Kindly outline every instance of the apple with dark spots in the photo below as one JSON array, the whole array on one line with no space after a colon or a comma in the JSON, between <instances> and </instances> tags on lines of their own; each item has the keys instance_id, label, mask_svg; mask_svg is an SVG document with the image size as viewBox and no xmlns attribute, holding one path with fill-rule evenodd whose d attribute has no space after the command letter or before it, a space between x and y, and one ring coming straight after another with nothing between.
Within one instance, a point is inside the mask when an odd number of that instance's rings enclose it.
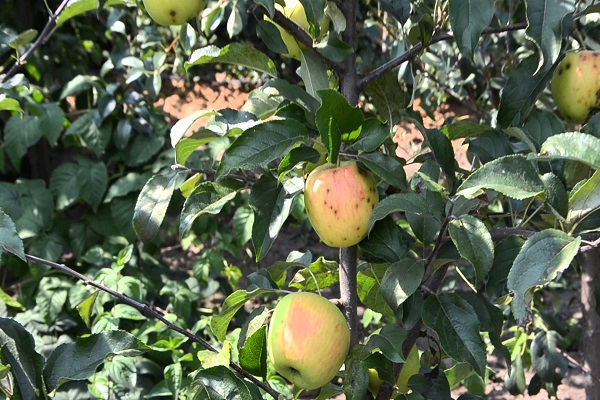
<instances>
[{"instance_id":1,"label":"apple with dark spots","mask_svg":"<svg viewBox=\"0 0 600 400\"><path fill-rule=\"evenodd\" d=\"M152 19L157 23L164 26L175 25L182 25L192 18L197 15L206 7L208 0L142 0L146 10Z\"/></svg>"},{"instance_id":2,"label":"apple with dark spots","mask_svg":"<svg viewBox=\"0 0 600 400\"><path fill-rule=\"evenodd\" d=\"M373 179L369 173L359 168L355 161L342 162L341 166L329 163L321 165L312 171L306 180L304 193L306 209L310 223L322 241L329 246L343 248L352 246L360 242L368 234L368 225L374 208L379 200L377 189Z\"/></svg>"},{"instance_id":3,"label":"apple with dark spots","mask_svg":"<svg viewBox=\"0 0 600 400\"><path fill-rule=\"evenodd\" d=\"M569 52L559 64L551 80L551 88L554 100L560 113L567 119L579 124L586 120L590 112L594 109L600 108L600 52L589 51Z\"/></svg>"},{"instance_id":4,"label":"apple with dark spots","mask_svg":"<svg viewBox=\"0 0 600 400\"><path fill-rule=\"evenodd\" d=\"M267 350L269 359L274 369L298 388L309 390L320 388L333 379L339 371L344 362L349 350L350 342L350 332L346 321L340 310L328 300L314 293L306 292L296 292L284 296L276 306L270 321L267 340Z\"/></svg>"}]
</instances>

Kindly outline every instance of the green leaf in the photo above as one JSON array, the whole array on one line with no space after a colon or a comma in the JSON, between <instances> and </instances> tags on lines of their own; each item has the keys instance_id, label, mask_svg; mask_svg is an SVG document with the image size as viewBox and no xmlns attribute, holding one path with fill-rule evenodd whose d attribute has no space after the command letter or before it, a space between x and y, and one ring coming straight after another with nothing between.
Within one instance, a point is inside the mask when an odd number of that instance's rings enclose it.
<instances>
[{"instance_id":1,"label":"green leaf","mask_svg":"<svg viewBox=\"0 0 600 400\"><path fill-rule=\"evenodd\" d=\"M583 219L596 210L600 208L600 171L597 170L592 176L583 183L575 188L570 194L569 201L567 219L570 223L574 223Z\"/></svg>"},{"instance_id":2,"label":"green leaf","mask_svg":"<svg viewBox=\"0 0 600 400\"><path fill-rule=\"evenodd\" d=\"M99 291L95 291L83 301L76 306L77 310L80 316L85 323L88 328L92 327L91 326L91 318L93 314L94 310L94 306L97 299L100 293Z\"/></svg>"},{"instance_id":3,"label":"green leaf","mask_svg":"<svg viewBox=\"0 0 600 400\"><path fill-rule=\"evenodd\" d=\"M495 8L494 0L449 0L449 20L459 48L462 54L467 58L472 59L474 51L478 44L481 33L490 23L494 16Z\"/></svg>"},{"instance_id":4,"label":"green leaf","mask_svg":"<svg viewBox=\"0 0 600 400\"><path fill-rule=\"evenodd\" d=\"M319 107L319 100L302 88L296 85L294 85L283 79L272 79L265 84L264 91L269 93L270 96L280 96L303 108L307 112L313 114L316 112Z\"/></svg>"},{"instance_id":5,"label":"green leaf","mask_svg":"<svg viewBox=\"0 0 600 400\"><path fill-rule=\"evenodd\" d=\"M389 13L399 22L403 25L407 22L410 16L411 7L410 0L380 0L381 5L383 9Z\"/></svg>"},{"instance_id":6,"label":"green leaf","mask_svg":"<svg viewBox=\"0 0 600 400\"><path fill-rule=\"evenodd\" d=\"M524 157L520 155L510 155L487 163L476 171L465 180L458 190L458 194L470 198L476 197L482 193L484 189L490 189L501 193L508 197L520 200L543 195L545 187L537 172L530 162Z\"/></svg>"},{"instance_id":7,"label":"green leaf","mask_svg":"<svg viewBox=\"0 0 600 400\"><path fill-rule=\"evenodd\" d=\"M217 170L217 180L225 176L235 169L249 169L267 165L271 161L284 156L298 143L307 139L307 131L305 127L298 122L291 120L272 120L246 130L242 135L238 137L224 154L220 164Z\"/></svg>"},{"instance_id":8,"label":"green leaf","mask_svg":"<svg viewBox=\"0 0 600 400\"><path fill-rule=\"evenodd\" d=\"M259 296L266 294L273 293L273 290L257 289L250 292L243 290L239 290L234 292L226 298L222 306L220 313L211 317L210 322L210 327L217 340L224 341L227 333L227 329L231 320L234 316L244 305L247 301Z\"/></svg>"},{"instance_id":9,"label":"green leaf","mask_svg":"<svg viewBox=\"0 0 600 400\"><path fill-rule=\"evenodd\" d=\"M541 378L543 381L553 383L557 385L561 383L567 372L569 364L568 361L558 348L558 344L560 340L560 335L554 331L540 331L535 337L531 344L531 361L533 369Z\"/></svg>"},{"instance_id":10,"label":"green leaf","mask_svg":"<svg viewBox=\"0 0 600 400\"><path fill-rule=\"evenodd\" d=\"M94 116L93 112L88 112L72 122L72 123L63 136L76 136L81 143L99 157L103 154L110 141L111 129L99 126Z\"/></svg>"},{"instance_id":11,"label":"green leaf","mask_svg":"<svg viewBox=\"0 0 600 400\"><path fill-rule=\"evenodd\" d=\"M133 219L133 225L137 234L143 242L147 242L153 239L159 230L166 213L171 197L181 178L180 174L169 169L168 171L155 175L146 183L139 196L136 203Z\"/></svg>"},{"instance_id":12,"label":"green leaf","mask_svg":"<svg viewBox=\"0 0 600 400\"><path fill-rule=\"evenodd\" d=\"M528 38L537 46L540 53L538 68L544 65L552 65L558 58L560 53L563 36L563 21L570 12L565 6L564 2L560 0L528 0L526 4L528 26L525 32Z\"/></svg>"},{"instance_id":13,"label":"green leaf","mask_svg":"<svg viewBox=\"0 0 600 400\"><path fill-rule=\"evenodd\" d=\"M567 132L549 137L543 144L539 154L535 159L540 160L565 159L580 162L586 164L595 169L600 169L600 138L585 133L577 132Z\"/></svg>"},{"instance_id":14,"label":"green leaf","mask_svg":"<svg viewBox=\"0 0 600 400\"><path fill-rule=\"evenodd\" d=\"M303 191L303 179L299 177L288 180L283 184L279 184L275 178L269 175L264 175L253 185L250 197L249 202L254 212L254 223L252 231L252 239L256 254L256 261L262 260L277 237L281 228L288 217L292 209L294 198Z\"/></svg>"},{"instance_id":15,"label":"green leaf","mask_svg":"<svg viewBox=\"0 0 600 400\"><path fill-rule=\"evenodd\" d=\"M0 94L0 111L11 111L18 112L22 114L24 112L20 105L20 104L17 100L10 98L7 97L6 94Z\"/></svg>"},{"instance_id":16,"label":"green leaf","mask_svg":"<svg viewBox=\"0 0 600 400\"><path fill-rule=\"evenodd\" d=\"M486 284L486 292L489 298L494 301L507 293L506 288L506 284L510 270L525 241L521 236L513 235L501 241L495 245L494 255L495 254L493 266L488 275L489 278Z\"/></svg>"},{"instance_id":17,"label":"green leaf","mask_svg":"<svg viewBox=\"0 0 600 400\"><path fill-rule=\"evenodd\" d=\"M9 118L4 127L4 134L5 150L15 168L20 172L21 160L29 148L39 141L42 136L42 132L39 128L38 120L34 117L29 115L25 115L15 114Z\"/></svg>"},{"instance_id":18,"label":"green leaf","mask_svg":"<svg viewBox=\"0 0 600 400\"><path fill-rule=\"evenodd\" d=\"M232 348L231 343L226 339L218 353L210 350L200 350L198 353L198 358L202 365L202 367L206 369L218 366L223 366L228 367L231 362L231 358Z\"/></svg>"},{"instance_id":19,"label":"green leaf","mask_svg":"<svg viewBox=\"0 0 600 400\"><path fill-rule=\"evenodd\" d=\"M70 206L76 202L79 197L80 189L78 178L78 174L79 168L77 164L73 163L63 163L54 170L50 178L49 187L50 190L56 198L56 206L58 210L62 210Z\"/></svg>"},{"instance_id":20,"label":"green leaf","mask_svg":"<svg viewBox=\"0 0 600 400\"><path fill-rule=\"evenodd\" d=\"M435 296L430 296L425 302L423 310L423 323L438 333L443 350L452 358L459 361L466 362L471 365L475 372L481 376L485 376L486 360L486 347L479 333L480 325L476 311L469 303L457 294L453 293L448 293Z\"/></svg>"},{"instance_id":21,"label":"green leaf","mask_svg":"<svg viewBox=\"0 0 600 400\"><path fill-rule=\"evenodd\" d=\"M321 159L321 153L313 147L304 146L300 146L292 149L284 158L278 168L278 172L280 175L279 179L281 179L281 174L290 171L294 168L299 164L304 162L316 164Z\"/></svg>"},{"instance_id":22,"label":"green leaf","mask_svg":"<svg viewBox=\"0 0 600 400\"><path fill-rule=\"evenodd\" d=\"M423 260L413 260L408 258L391 264L385 273L381 286L384 298L389 306L394 310L397 310L399 306L403 304L419 287L424 276L425 270Z\"/></svg>"},{"instance_id":23,"label":"green leaf","mask_svg":"<svg viewBox=\"0 0 600 400\"><path fill-rule=\"evenodd\" d=\"M351 137L358 136L364 120L363 112L357 107L351 106L346 98L336 91L330 90L325 90L318 92L321 99L321 107L317 110L316 117L316 124L320 134L322 142L326 145L329 151L328 161L336 164L342 139L345 135Z\"/></svg>"},{"instance_id":24,"label":"green leaf","mask_svg":"<svg viewBox=\"0 0 600 400\"><path fill-rule=\"evenodd\" d=\"M369 375L368 370L363 361L363 359L368 353L362 345L357 345L352 348L345 361L345 370L343 382L343 388L346 399L365 399L367 395L369 380Z\"/></svg>"},{"instance_id":25,"label":"green leaf","mask_svg":"<svg viewBox=\"0 0 600 400\"><path fill-rule=\"evenodd\" d=\"M402 230L392 218L388 216L382 220L378 221L369 233L368 237L362 240L359 245L362 250L369 256L377 260L381 260L389 262L395 262L402 259L409 249L409 245L406 241Z\"/></svg>"},{"instance_id":26,"label":"green leaf","mask_svg":"<svg viewBox=\"0 0 600 400\"><path fill-rule=\"evenodd\" d=\"M511 395L516 396L525 393L527 383L526 382L525 371L523 363L523 359L520 353L517 353L514 361L511 366L511 371L505 375L504 382L505 386Z\"/></svg>"},{"instance_id":27,"label":"green leaf","mask_svg":"<svg viewBox=\"0 0 600 400\"><path fill-rule=\"evenodd\" d=\"M239 350L239 358L240 366L255 376L266 377L267 369L267 326L263 326L249 337L244 344Z\"/></svg>"},{"instance_id":28,"label":"green leaf","mask_svg":"<svg viewBox=\"0 0 600 400\"><path fill-rule=\"evenodd\" d=\"M203 182L189 195L184 204L181 213L179 232L180 238L183 238L189 230L196 219L202 215L208 214L215 215L220 213L223 207L234 199L238 192L237 190L221 185L210 182Z\"/></svg>"},{"instance_id":29,"label":"green leaf","mask_svg":"<svg viewBox=\"0 0 600 400\"><path fill-rule=\"evenodd\" d=\"M458 251L462 258L470 262L475 269L477 283L481 282L491 269L494 261L494 245L490 234L487 228L483 222L475 217L467 214L451 221L448 228L450 236Z\"/></svg>"},{"instance_id":30,"label":"green leaf","mask_svg":"<svg viewBox=\"0 0 600 400\"><path fill-rule=\"evenodd\" d=\"M402 344L407 337L407 331L397 324L387 324L376 334L371 335L368 340L366 347L369 352L372 352L378 348L386 358L394 363L403 363L405 360L402 349Z\"/></svg>"},{"instance_id":31,"label":"green leaf","mask_svg":"<svg viewBox=\"0 0 600 400\"><path fill-rule=\"evenodd\" d=\"M185 63L186 70L189 70L192 66L201 65L209 63L232 64L237 66L241 66L264 73L274 78L277 78L277 69L272 60L263 53L250 44L232 43L221 49L213 45L207 46L194 51L190 57L190 61Z\"/></svg>"},{"instance_id":32,"label":"green leaf","mask_svg":"<svg viewBox=\"0 0 600 400\"><path fill-rule=\"evenodd\" d=\"M301 54L301 60L300 73L306 89L306 92L314 98L319 99L318 91L329 89L329 78L326 66L323 63L323 61L316 53L308 51L303 51Z\"/></svg>"},{"instance_id":33,"label":"green leaf","mask_svg":"<svg viewBox=\"0 0 600 400\"><path fill-rule=\"evenodd\" d=\"M546 204L555 215L562 219L567 217L567 214L569 210L568 199L568 194L564 184L559 177L550 172L540 176L545 186L546 198Z\"/></svg>"},{"instance_id":34,"label":"green leaf","mask_svg":"<svg viewBox=\"0 0 600 400\"><path fill-rule=\"evenodd\" d=\"M62 310L67 300L68 292L72 288L72 283L60 277L55 277L51 276L42 278L39 285L39 289L35 299L36 304L46 324L51 325L55 322Z\"/></svg>"},{"instance_id":35,"label":"green leaf","mask_svg":"<svg viewBox=\"0 0 600 400\"><path fill-rule=\"evenodd\" d=\"M507 287L514 295L512 303L513 314L519 323L523 323L527 316L527 308L532 299L533 291L536 287L545 285L568 267L578 252L581 238L573 238L563 232L553 229L548 229L533 235L528 239L516 258L508 276Z\"/></svg>"},{"instance_id":36,"label":"green leaf","mask_svg":"<svg viewBox=\"0 0 600 400\"><path fill-rule=\"evenodd\" d=\"M406 174L403 166L400 162L397 157L379 152L374 152L372 153L363 153L359 154L358 159L361 162L374 173L388 183L401 190L407 190Z\"/></svg>"},{"instance_id":37,"label":"green leaf","mask_svg":"<svg viewBox=\"0 0 600 400\"><path fill-rule=\"evenodd\" d=\"M385 124L376 118L367 118L364 122L360 133L355 143L348 147L365 152L373 152L379 148L386 140L391 138L390 128Z\"/></svg>"},{"instance_id":38,"label":"green leaf","mask_svg":"<svg viewBox=\"0 0 600 400\"><path fill-rule=\"evenodd\" d=\"M97 0L71 0L66 7L62 13L58 16L57 21L57 25L61 25L70 19L82 14L99 8L99 1ZM105 8L114 5L126 5L127 2L124 0L108 0L100 2L100 4Z\"/></svg>"},{"instance_id":39,"label":"green leaf","mask_svg":"<svg viewBox=\"0 0 600 400\"><path fill-rule=\"evenodd\" d=\"M540 57L536 54L524 59L510 75L503 89L497 119L498 125L502 128L506 128L510 126L521 126L526 119L528 115L535 103L539 95L547 86L552 77L556 65L549 63L544 66L540 69L539 64Z\"/></svg>"},{"instance_id":40,"label":"green leaf","mask_svg":"<svg viewBox=\"0 0 600 400\"><path fill-rule=\"evenodd\" d=\"M535 146L535 151L539 151L543 143L550 137L556 134L565 132L565 128L563 123L557 115L549 111L535 108L529 115L523 129Z\"/></svg>"},{"instance_id":41,"label":"green leaf","mask_svg":"<svg viewBox=\"0 0 600 400\"><path fill-rule=\"evenodd\" d=\"M468 138L474 138L479 137L480 134L491 129L491 127L471 122L464 121L457 122L445 125L441 128L442 132L451 140L454 140Z\"/></svg>"},{"instance_id":42,"label":"green leaf","mask_svg":"<svg viewBox=\"0 0 600 400\"><path fill-rule=\"evenodd\" d=\"M51 353L44 369L44 379L49 391L53 392L65 383L76 380L86 380L94 374L97 367L109 357L118 355L127 356L137 356L151 349L134 336L124 331L116 330L77 338L73 343L62 344Z\"/></svg>"},{"instance_id":43,"label":"green leaf","mask_svg":"<svg viewBox=\"0 0 600 400\"><path fill-rule=\"evenodd\" d=\"M0 257L3 250L14 255L26 262L23 243L19 236L15 225L11 218L0 208Z\"/></svg>"},{"instance_id":44,"label":"green leaf","mask_svg":"<svg viewBox=\"0 0 600 400\"><path fill-rule=\"evenodd\" d=\"M339 266L337 262L325 260L324 257L319 257L317 260L305 268L301 269L297 272L289 286L296 288L302 291L314 291L329 287L335 284L339 281Z\"/></svg>"},{"instance_id":45,"label":"green leaf","mask_svg":"<svg viewBox=\"0 0 600 400\"><path fill-rule=\"evenodd\" d=\"M382 219L395 212L411 212L417 214L428 214L428 210L423 197L413 192L404 193L391 195L385 198L377 204L373 211L373 213L369 222L369 231L371 230L377 221Z\"/></svg>"},{"instance_id":46,"label":"green leaf","mask_svg":"<svg viewBox=\"0 0 600 400\"><path fill-rule=\"evenodd\" d=\"M197 110L181 119L172 127L170 132L171 146L176 149L177 144L183 139L186 134L194 125L198 119L208 117L214 116L218 114L216 111L210 110Z\"/></svg>"},{"instance_id":47,"label":"green leaf","mask_svg":"<svg viewBox=\"0 0 600 400\"><path fill-rule=\"evenodd\" d=\"M440 166L442 170L450 180L454 180L454 173L455 175L454 165L455 161L454 156L454 150L451 141L443 133L443 132L437 129L425 129L424 134L427 145L431 150L435 160Z\"/></svg>"},{"instance_id":48,"label":"green leaf","mask_svg":"<svg viewBox=\"0 0 600 400\"><path fill-rule=\"evenodd\" d=\"M374 81L369 83L365 88L365 92L371 99L376 108L380 114L386 121L389 126L395 126L400 120L406 108L410 103L413 94L406 88L401 86L398 80L398 75L396 71L391 71Z\"/></svg>"},{"instance_id":49,"label":"green leaf","mask_svg":"<svg viewBox=\"0 0 600 400\"><path fill-rule=\"evenodd\" d=\"M21 325L13 319L5 318L0 317L0 351L4 365L10 365L14 380L15 398L38 400L46 399L47 397L44 382L42 375L44 364L44 360L43 356L36 352L34 339L30 333Z\"/></svg>"},{"instance_id":50,"label":"green leaf","mask_svg":"<svg viewBox=\"0 0 600 400\"><path fill-rule=\"evenodd\" d=\"M79 162L80 167L77 174L78 183L80 188L80 195L84 202L91 206L95 212L101 203L108 186L108 172L105 164L101 161L95 162L81 158Z\"/></svg>"},{"instance_id":51,"label":"green leaf","mask_svg":"<svg viewBox=\"0 0 600 400\"><path fill-rule=\"evenodd\" d=\"M215 367L199 371L194 382L190 386L190 390L188 394L190 400L209 399L213 400L221 399L252 400L261 399L262 397L257 387L238 378L235 373L227 367L220 366Z\"/></svg>"},{"instance_id":52,"label":"green leaf","mask_svg":"<svg viewBox=\"0 0 600 400\"><path fill-rule=\"evenodd\" d=\"M359 272L357 277L358 287L358 295L362 303L367 307L374 311L382 314L388 317L393 317L394 313L385 300L381 286L384 275L388 268L389 264L371 264L367 270Z\"/></svg>"}]
</instances>

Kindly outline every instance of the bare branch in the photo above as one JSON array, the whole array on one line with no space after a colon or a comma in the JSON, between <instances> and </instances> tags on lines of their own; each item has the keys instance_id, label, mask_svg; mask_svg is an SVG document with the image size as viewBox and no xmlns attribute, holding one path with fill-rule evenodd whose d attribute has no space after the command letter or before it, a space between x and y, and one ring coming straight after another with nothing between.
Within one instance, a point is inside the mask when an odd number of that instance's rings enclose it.
<instances>
[{"instance_id":1,"label":"bare branch","mask_svg":"<svg viewBox=\"0 0 600 400\"><path fill-rule=\"evenodd\" d=\"M93 287L111 295L116 298L122 303L131 306L147 317L156 319L160 321L170 329L181 334L192 341L197 343L206 349L216 353L219 352L207 342L193 333L187 330L175 325L166 319L163 315L154 308L136 301L123 294L111 289L64 265L52 262L32 255L26 254L26 258L30 261L48 266L64 273L74 278L82 281L87 285ZM230 367L244 377L262 389L275 399L279 399L279 393L274 390L267 384L261 381L246 371L240 366L234 363L230 363Z\"/></svg>"},{"instance_id":2,"label":"bare branch","mask_svg":"<svg viewBox=\"0 0 600 400\"><path fill-rule=\"evenodd\" d=\"M6 74L0 77L0 83L4 83L14 76L31 55L40 47L47 42L47 41L52 35L57 24L58 17L65 10L69 0L63 0L54 13L50 14L48 21L40 34L36 40L32 45L15 63Z\"/></svg>"}]
</instances>

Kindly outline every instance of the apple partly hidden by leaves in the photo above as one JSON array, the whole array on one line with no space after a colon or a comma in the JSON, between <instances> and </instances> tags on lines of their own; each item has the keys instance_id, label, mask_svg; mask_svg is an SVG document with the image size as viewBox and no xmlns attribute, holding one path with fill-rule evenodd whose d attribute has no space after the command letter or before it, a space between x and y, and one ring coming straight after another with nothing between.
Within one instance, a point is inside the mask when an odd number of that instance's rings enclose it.
<instances>
[{"instance_id":1,"label":"apple partly hidden by leaves","mask_svg":"<svg viewBox=\"0 0 600 400\"><path fill-rule=\"evenodd\" d=\"M590 51L579 51L577 52L569 52L559 64L551 80L551 88L554 99L560 113L566 118L576 123L580 123L584 122L592 110L600 107L600 52Z\"/></svg>"},{"instance_id":2,"label":"apple partly hidden by leaves","mask_svg":"<svg viewBox=\"0 0 600 400\"><path fill-rule=\"evenodd\" d=\"M310 27L304 7L299 0L284 0L284 6L276 2L275 5L276 10L280 11L284 15L306 31L309 31ZM289 33L278 24L274 23L274 24L278 29L282 39L288 51L288 53L282 55L289 58L300 60L301 56L301 51L306 49L304 45L299 42ZM327 17L324 17L320 24L321 33L322 32L326 31L329 24ZM269 18L265 17L265 19L272 22Z\"/></svg>"},{"instance_id":3,"label":"apple partly hidden by leaves","mask_svg":"<svg viewBox=\"0 0 600 400\"><path fill-rule=\"evenodd\" d=\"M355 161L342 162L339 167L334 164L326 163L316 168L311 172L306 180L304 193L306 210L311 224L322 241L330 247L350 247L360 242L368 234L368 225L374 208L379 200L376 186L370 174L360 168Z\"/></svg>"},{"instance_id":4,"label":"apple partly hidden by leaves","mask_svg":"<svg viewBox=\"0 0 600 400\"><path fill-rule=\"evenodd\" d=\"M209 0L143 0L143 3L150 17L157 23L164 26L175 25L182 25L202 11L206 6Z\"/></svg>"},{"instance_id":5,"label":"apple partly hidden by leaves","mask_svg":"<svg viewBox=\"0 0 600 400\"><path fill-rule=\"evenodd\" d=\"M275 307L269 326L267 344L268 356L275 370L298 388L310 390L322 387L335 377L344 362L349 350L350 340L350 333L346 320L338 308L328 300L314 293L306 292L296 292L284 296Z\"/></svg>"}]
</instances>

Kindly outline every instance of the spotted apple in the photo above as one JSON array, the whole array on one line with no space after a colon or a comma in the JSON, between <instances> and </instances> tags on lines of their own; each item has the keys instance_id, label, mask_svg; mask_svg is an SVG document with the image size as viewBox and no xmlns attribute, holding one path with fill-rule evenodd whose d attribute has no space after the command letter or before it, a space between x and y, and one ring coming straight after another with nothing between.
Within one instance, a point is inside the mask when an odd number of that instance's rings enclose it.
<instances>
[{"instance_id":1,"label":"spotted apple","mask_svg":"<svg viewBox=\"0 0 600 400\"><path fill-rule=\"evenodd\" d=\"M559 64L551 80L551 91L557 107L562 116L576 123L581 123L586 120L590 112L594 109L600 108L600 52L592 51L579 51L577 52L569 52Z\"/></svg>"},{"instance_id":2,"label":"spotted apple","mask_svg":"<svg viewBox=\"0 0 600 400\"><path fill-rule=\"evenodd\" d=\"M342 248L352 246L360 242L368 234L368 225L374 208L379 200L377 189L372 177L368 172L361 169L355 161L348 161L342 163L339 167L335 164L327 163L316 168L307 176L304 193L306 210L310 223L322 241L329 246Z\"/></svg>"},{"instance_id":3,"label":"spotted apple","mask_svg":"<svg viewBox=\"0 0 600 400\"><path fill-rule=\"evenodd\" d=\"M208 0L142 0L146 10L152 19L157 23L164 26L173 25L182 25L202 11L206 7Z\"/></svg>"},{"instance_id":4,"label":"spotted apple","mask_svg":"<svg viewBox=\"0 0 600 400\"><path fill-rule=\"evenodd\" d=\"M269 359L274 369L298 388L310 390L322 387L336 376L344 362L349 350L350 340L350 332L346 321L342 313L335 305L325 298L311 292L296 292L284 296L277 304L270 320L267 339L267 350Z\"/></svg>"}]
</instances>

